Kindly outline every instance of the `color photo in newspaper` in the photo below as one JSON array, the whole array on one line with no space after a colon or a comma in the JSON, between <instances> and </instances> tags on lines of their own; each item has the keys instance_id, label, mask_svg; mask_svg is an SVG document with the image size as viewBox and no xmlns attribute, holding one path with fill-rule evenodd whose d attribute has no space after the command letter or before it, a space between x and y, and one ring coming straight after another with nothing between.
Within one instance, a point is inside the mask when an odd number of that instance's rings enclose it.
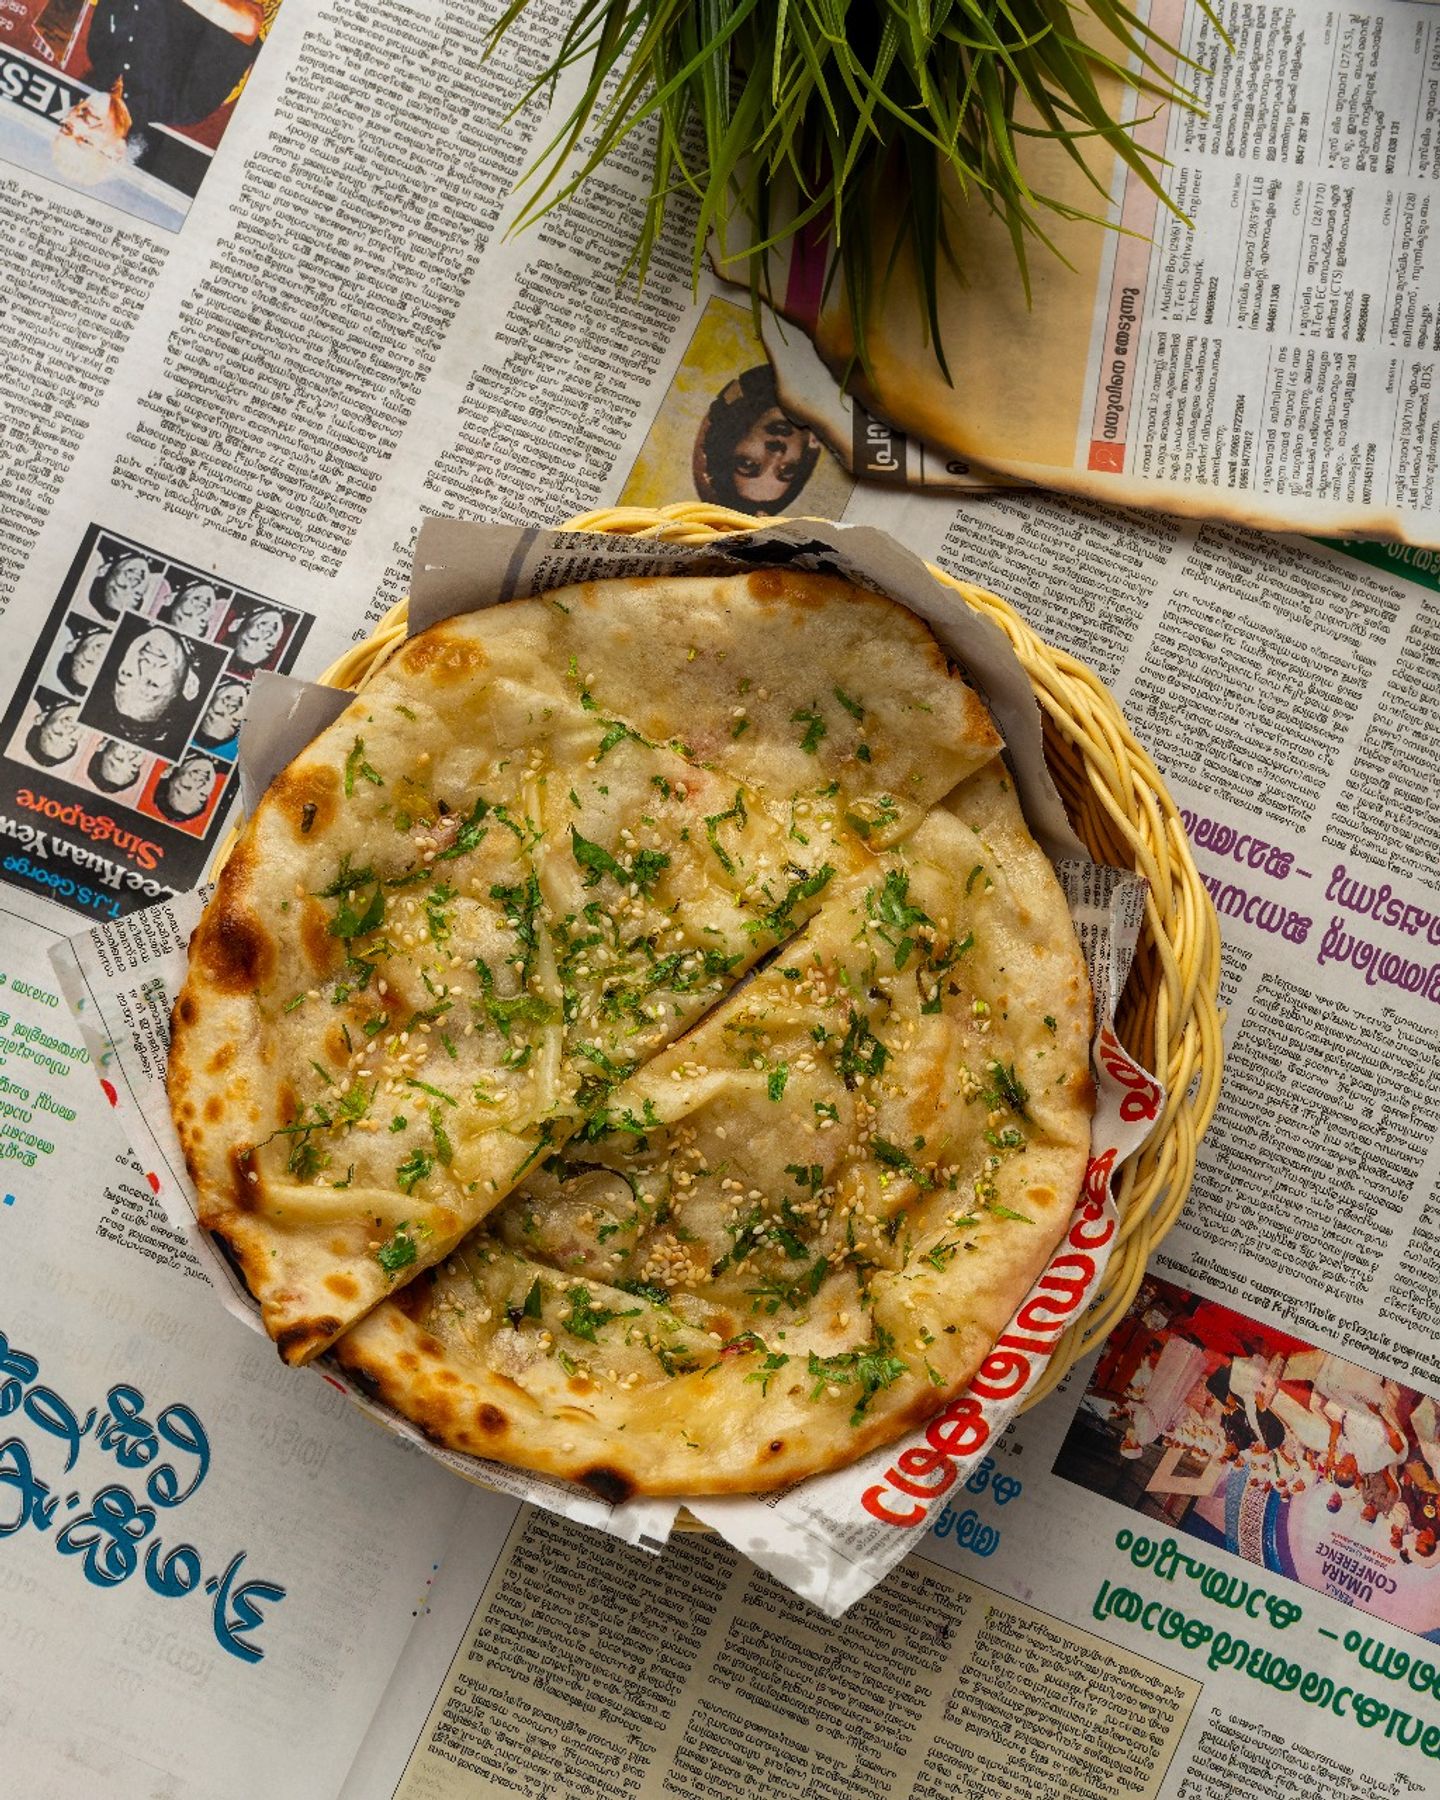
<instances>
[{"instance_id":1,"label":"color photo in newspaper","mask_svg":"<svg viewBox=\"0 0 1440 1800\"><path fill-rule=\"evenodd\" d=\"M173 232L183 224L279 6L280 0L4 0L0 7L0 157Z\"/></svg>"},{"instance_id":2,"label":"color photo in newspaper","mask_svg":"<svg viewBox=\"0 0 1440 1800\"><path fill-rule=\"evenodd\" d=\"M1109 1337L1054 1465L1056 1473L1156 1521L1432 1641L1440 1641L1440 1414L1432 1398L1167 1282L1147 1277L1127 1315Z\"/></svg>"},{"instance_id":3,"label":"color photo in newspaper","mask_svg":"<svg viewBox=\"0 0 1440 1800\"><path fill-rule=\"evenodd\" d=\"M111 919L194 886L222 829L236 790L235 757L251 679L258 670L288 670L309 629L312 618L97 526L89 527L0 725L0 878L92 917Z\"/></svg>"}]
</instances>

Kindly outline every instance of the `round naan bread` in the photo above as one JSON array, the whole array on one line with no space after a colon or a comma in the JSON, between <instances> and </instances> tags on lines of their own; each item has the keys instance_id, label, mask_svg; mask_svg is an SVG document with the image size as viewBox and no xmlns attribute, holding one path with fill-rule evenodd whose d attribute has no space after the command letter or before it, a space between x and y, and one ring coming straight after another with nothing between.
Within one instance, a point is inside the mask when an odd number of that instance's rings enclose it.
<instances>
[{"instance_id":1,"label":"round naan bread","mask_svg":"<svg viewBox=\"0 0 1440 1800\"><path fill-rule=\"evenodd\" d=\"M833 898L864 892L883 856L921 830L950 790L995 759L1000 744L986 711L915 616L895 604L828 578L763 570L743 577L608 581L460 616L410 640L327 730L271 784L228 862L195 937L173 1024L170 1101L204 1222L231 1254L285 1360L306 1362L426 1269L446 1262L466 1234L576 1139L595 1141L615 1095ZM1055 940L1074 950L1067 919Z\"/></svg>"}]
</instances>

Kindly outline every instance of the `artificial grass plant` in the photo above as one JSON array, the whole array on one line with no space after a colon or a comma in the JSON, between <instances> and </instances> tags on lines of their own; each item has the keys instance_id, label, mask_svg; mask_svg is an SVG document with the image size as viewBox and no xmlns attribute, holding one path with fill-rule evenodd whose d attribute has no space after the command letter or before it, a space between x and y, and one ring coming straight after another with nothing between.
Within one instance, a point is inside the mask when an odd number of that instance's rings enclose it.
<instances>
[{"instance_id":1,"label":"artificial grass plant","mask_svg":"<svg viewBox=\"0 0 1440 1800\"><path fill-rule=\"evenodd\" d=\"M1103 211L1109 196L1086 162L1087 149L1106 145L1164 199L1154 161L1105 102L1095 77L1105 72L1136 98L1136 111L1171 101L1193 107L1195 97L1168 74L1161 58L1179 54L1118 0L580 0L549 64L525 98L551 88L574 64L590 63L584 91L531 172L531 194L518 222L527 224L576 190L626 136L651 118L658 122L649 205L631 260L643 278L672 196L686 190L698 200L693 247L695 275L714 232L728 257L747 263L753 292L766 292L771 255L805 227L828 235L828 280L843 274L858 361L867 364L866 323L882 238L889 268L900 250L912 248L931 344L948 379L938 325L937 290L943 264L963 280L948 228L947 177L963 201L987 204L1004 218L1027 301L1029 241L1053 248L1042 223L1046 213L1101 220L1028 184L1020 148L1025 137L1053 137L1087 174ZM492 46L532 1L512 0L492 33Z\"/></svg>"}]
</instances>

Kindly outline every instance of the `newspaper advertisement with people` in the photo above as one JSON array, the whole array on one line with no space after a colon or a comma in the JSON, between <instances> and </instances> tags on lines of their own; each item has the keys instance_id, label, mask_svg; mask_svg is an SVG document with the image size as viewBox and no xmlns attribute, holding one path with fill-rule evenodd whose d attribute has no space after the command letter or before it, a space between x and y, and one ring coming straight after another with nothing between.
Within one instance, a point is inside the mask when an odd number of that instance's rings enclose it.
<instances>
[{"instance_id":1,"label":"newspaper advertisement with people","mask_svg":"<svg viewBox=\"0 0 1440 1800\"><path fill-rule=\"evenodd\" d=\"M666 239L641 290L619 279L646 193L639 145L534 230L507 236L512 187L548 127L538 104L509 117L543 63L561 8L533 9L482 65L493 8L289 0L269 13L179 222L125 202L161 178L137 161L86 187L26 153L0 151L0 256L12 366L10 428L0 442L0 597L14 649L0 704L0 1234L0 1629L11 1675L1 1702L7 1774L35 1794L729 1796L733 1794L1386 1799L1440 1792L1440 1366L1433 1335L1440 1270L1440 826L1440 566L1414 545L1264 535L1243 522L1114 507L1096 494L914 491L845 456L788 405L749 307ZM1009 599L1037 631L1099 672L1171 785L1222 924L1228 1073L1188 1203L1118 1325L1058 1390L1006 1428L962 1481L898 1472L927 1521L914 1551L865 1597L832 1619L711 1532L621 1533L470 1484L371 1420L321 1372L289 1370L225 1308L163 1211L114 1103L121 1071L63 994L50 954L91 927L131 933L140 985L172 946L155 921L187 900L240 807L233 744L259 670L313 677L405 595L423 517L549 525L598 506L679 500L881 527L918 556ZM102 89L91 18L19 3L0 33L51 132L71 84ZM1324 14L1331 44L1373 15L1414 24L1407 119L1429 117L1430 7ZM1225 107L1243 120L1270 95L1231 83ZM52 57L9 26L53 25ZM163 1029L163 994L136 1027Z\"/></svg>"}]
</instances>

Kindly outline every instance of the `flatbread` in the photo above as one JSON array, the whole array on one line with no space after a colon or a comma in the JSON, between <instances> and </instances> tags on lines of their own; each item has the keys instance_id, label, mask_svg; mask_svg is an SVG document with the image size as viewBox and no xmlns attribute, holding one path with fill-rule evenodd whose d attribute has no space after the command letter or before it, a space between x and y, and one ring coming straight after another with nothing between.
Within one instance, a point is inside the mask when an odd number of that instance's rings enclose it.
<instances>
[{"instance_id":1,"label":"flatbread","mask_svg":"<svg viewBox=\"0 0 1440 1800\"><path fill-rule=\"evenodd\" d=\"M1026 829L1003 764L993 760L964 783L901 844L829 891L815 916L754 978L614 1091L584 1132L536 1169L444 1262L373 1312L335 1346L340 1361L443 1445L584 1481L605 1497L761 1491L848 1461L930 1418L967 1385L1066 1228L1087 1160L1094 1092L1088 1069L1090 1002L1084 965L1056 877Z\"/></svg>"},{"instance_id":2,"label":"flatbread","mask_svg":"<svg viewBox=\"0 0 1440 1800\"><path fill-rule=\"evenodd\" d=\"M345 712L271 785L231 857L195 937L174 1021L169 1074L172 1107L206 1227L229 1249L286 1361L305 1362L455 1243L597 1111L627 1074L686 1030L757 962L999 748L988 714L915 617L888 601L826 578L764 571L747 577L595 583L453 619L409 641Z\"/></svg>"}]
</instances>

